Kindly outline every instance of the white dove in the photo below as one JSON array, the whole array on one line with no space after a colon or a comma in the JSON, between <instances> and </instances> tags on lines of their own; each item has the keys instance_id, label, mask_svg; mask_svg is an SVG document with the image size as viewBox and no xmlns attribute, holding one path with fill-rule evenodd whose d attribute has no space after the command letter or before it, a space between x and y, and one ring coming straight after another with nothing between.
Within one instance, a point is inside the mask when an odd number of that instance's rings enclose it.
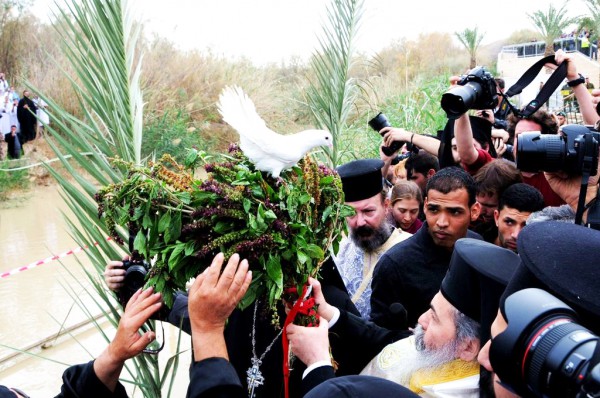
<instances>
[{"instance_id":1,"label":"white dove","mask_svg":"<svg viewBox=\"0 0 600 398\"><path fill-rule=\"evenodd\" d=\"M292 167L311 149L318 146L333 146L333 139L331 134L324 130L306 130L295 134L287 135L278 134L267 127L265 121L257 114L255 106L251 99L246 95L240 87L234 86L232 87L225 87L219 97L218 109L224 121L237 130L240 136L240 147L244 153L255 165L258 170L268 172L275 178L279 177L281 171Z\"/></svg>"}]
</instances>

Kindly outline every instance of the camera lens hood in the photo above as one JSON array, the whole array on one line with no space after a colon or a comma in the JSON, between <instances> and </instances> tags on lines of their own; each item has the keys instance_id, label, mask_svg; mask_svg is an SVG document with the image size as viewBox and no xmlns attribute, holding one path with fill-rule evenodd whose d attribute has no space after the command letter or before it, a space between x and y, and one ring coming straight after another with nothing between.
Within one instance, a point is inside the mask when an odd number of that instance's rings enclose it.
<instances>
[{"instance_id":1,"label":"camera lens hood","mask_svg":"<svg viewBox=\"0 0 600 398\"><path fill-rule=\"evenodd\" d=\"M522 132L517 137L517 145L516 164L518 169L522 171L533 172L547 171L552 172L563 170L565 166L566 150L566 139L562 136L546 134L539 132Z\"/></svg>"},{"instance_id":2,"label":"camera lens hood","mask_svg":"<svg viewBox=\"0 0 600 398\"><path fill-rule=\"evenodd\" d=\"M532 394L527 386L524 366L530 348L529 344L537 330L554 320L563 319L570 321L576 317L575 311L565 303L543 290L535 288L527 288L514 293L505 300L505 314L508 325L505 331L493 338L490 348L490 363L504 385L523 396Z\"/></svg>"},{"instance_id":3,"label":"camera lens hood","mask_svg":"<svg viewBox=\"0 0 600 398\"><path fill-rule=\"evenodd\" d=\"M369 126L374 130L378 132L385 127L390 127L391 125L388 120L386 116L386 115L381 112L375 116L375 117L368 121Z\"/></svg>"}]
</instances>

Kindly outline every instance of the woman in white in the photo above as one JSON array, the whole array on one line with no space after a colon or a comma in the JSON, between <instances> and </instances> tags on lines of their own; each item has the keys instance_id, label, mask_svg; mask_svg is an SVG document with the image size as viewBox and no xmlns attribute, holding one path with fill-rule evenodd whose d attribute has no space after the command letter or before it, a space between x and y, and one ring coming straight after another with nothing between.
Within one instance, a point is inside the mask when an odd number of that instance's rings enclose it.
<instances>
[{"instance_id":1,"label":"woman in white","mask_svg":"<svg viewBox=\"0 0 600 398\"><path fill-rule=\"evenodd\" d=\"M8 95L0 96L0 116L1 114L0 123L0 132L4 135L10 133L11 127L10 109L12 106Z\"/></svg>"},{"instance_id":2,"label":"woman in white","mask_svg":"<svg viewBox=\"0 0 600 398\"><path fill-rule=\"evenodd\" d=\"M47 103L41 98L38 95L36 98L37 111L38 125L39 136L42 136L44 132L44 126L50 123L49 115L45 110L47 107Z\"/></svg>"},{"instance_id":3,"label":"woman in white","mask_svg":"<svg viewBox=\"0 0 600 398\"><path fill-rule=\"evenodd\" d=\"M17 113L18 103L18 99L13 99L7 110L8 116L9 114L10 122L11 126L14 125L17 127L17 132L20 132L20 125L18 121Z\"/></svg>"}]
</instances>

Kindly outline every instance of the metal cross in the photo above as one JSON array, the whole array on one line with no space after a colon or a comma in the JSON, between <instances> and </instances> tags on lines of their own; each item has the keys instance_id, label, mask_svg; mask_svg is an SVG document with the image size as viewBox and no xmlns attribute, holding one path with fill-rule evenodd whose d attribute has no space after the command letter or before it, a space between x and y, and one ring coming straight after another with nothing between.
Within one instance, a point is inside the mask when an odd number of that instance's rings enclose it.
<instances>
[{"instance_id":1,"label":"metal cross","mask_svg":"<svg viewBox=\"0 0 600 398\"><path fill-rule=\"evenodd\" d=\"M252 365L247 371L247 375L248 393L250 398L254 398L255 388L263 384L264 382L264 378L261 373L259 367L262 361L257 358L251 358Z\"/></svg>"}]
</instances>

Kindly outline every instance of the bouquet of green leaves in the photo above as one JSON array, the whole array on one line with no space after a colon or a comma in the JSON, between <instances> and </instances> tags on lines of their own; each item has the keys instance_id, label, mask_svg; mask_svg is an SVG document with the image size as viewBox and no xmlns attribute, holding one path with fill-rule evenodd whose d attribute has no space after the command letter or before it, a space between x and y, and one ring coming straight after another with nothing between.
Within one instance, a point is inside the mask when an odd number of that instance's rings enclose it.
<instances>
[{"instance_id":1,"label":"bouquet of green leaves","mask_svg":"<svg viewBox=\"0 0 600 398\"><path fill-rule=\"evenodd\" d=\"M232 145L228 153L211 162L203 153L192 150L183 165L178 164L168 155L144 168L117 160L112 161L115 165L126 169L128 177L120 183L104 187L96 195L100 216L104 219L112 237L122 243L120 229L124 227L135 234L134 249L152 264L146 282L164 295L165 304L172 306L172 292L185 288L186 283L205 269L219 251L227 257L235 253L248 260L253 274L252 284L240 305L243 309L260 297L267 299L270 307L274 308L285 289L296 287L299 292L309 276L315 276L332 247L336 248L344 228L344 217L353 211L344 204L341 180L335 171L317 163L308 155L299 162L298 166L286 171L277 180L258 171L236 146ZM208 175L206 179L195 179L193 172L198 166L203 166Z\"/></svg>"}]
</instances>

